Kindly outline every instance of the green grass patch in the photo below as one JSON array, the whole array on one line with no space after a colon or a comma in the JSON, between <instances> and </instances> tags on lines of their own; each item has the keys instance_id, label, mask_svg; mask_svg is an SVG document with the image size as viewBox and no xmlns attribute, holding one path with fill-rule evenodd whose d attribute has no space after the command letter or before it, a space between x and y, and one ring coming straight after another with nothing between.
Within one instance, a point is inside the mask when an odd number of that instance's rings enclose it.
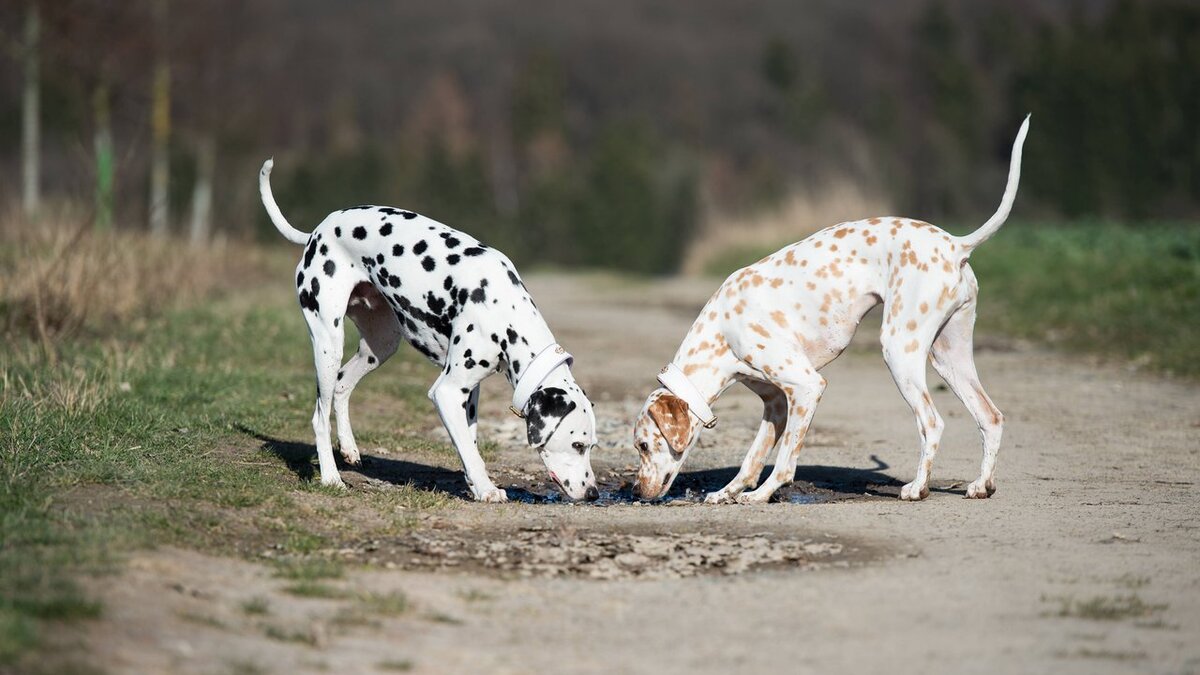
<instances>
[{"instance_id":1,"label":"green grass patch","mask_svg":"<svg viewBox=\"0 0 1200 675\"><path fill-rule=\"evenodd\" d=\"M1200 224L1164 224L1129 226L1107 223L1010 223L972 255L971 264L980 282L979 329L1032 339L1066 349L1116 357L1159 371L1191 377L1200 376L1200 245ZM729 251L711 262L706 272L721 277L774 251L777 247ZM953 228L959 234L968 228Z\"/></svg>"},{"instance_id":2,"label":"green grass patch","mask_svg":"<svg viewBox=\"0 0 1200 675\"><path fill-rule=\"evenodd\" d=\"M356 510L379 512L379 535L402 530L413 521L404 510L444 507L450 497L406 486L387 490L328 491L318 485L310 422L313 386L311 347L295 302L284 283L279 289L245 295L135 322L116 333L60 344L51 351L32 341L10 335L0 357L0 613L0 668L16 664L36 645L44 622L96 617L103 609L74 583L80 574L112 571L126 552L154 544L171 544L245 555L269 550L283 558L279 573L298 582L340 576L340 564L313 556L347 530L342 519ZM419 437L435 416L423 394L436 372L423 358L403 348L391 363L364 381L355 399L373 403L355 418L362 448L381 447L452 457L451 448ZM345 353L355 351L358 338L350 328ZM371 424L372 409L386 411L379 424ZM336 519L312 517L327 510L338 514Z\"/></svg>"}]
</instances>

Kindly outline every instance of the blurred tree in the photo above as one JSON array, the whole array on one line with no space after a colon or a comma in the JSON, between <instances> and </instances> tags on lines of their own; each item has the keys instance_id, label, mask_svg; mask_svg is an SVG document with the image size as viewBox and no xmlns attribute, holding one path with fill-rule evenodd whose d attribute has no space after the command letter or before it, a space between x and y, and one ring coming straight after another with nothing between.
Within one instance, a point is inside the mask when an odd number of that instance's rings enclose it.
<instances>
[{"instance_id":1,"label":"blurred tree","mask_svg":"<svg viewBox=\"0 0 1200 675\"><path fill-rule=\"evenodd\" d=\"M914 27L914 71L930 109L927 117L933 121L932 133L919 138L922 152L914 152L911 156L928 155L933 150L937 161L912 173L917 212L935 218L962 211L971 193L968 167L971 160L980 154L982 130L976 81L977 75L967 58L957 22L941 0L933 0L925 6Z\"/></svg>"},{"instance_id":2,"label":"blurred tree","mask_svg":"<svg viewBox=\"0 0 1200 675\"><path fill-rule=\"evenodd\" d=\"M28 0L26 10L23 47L23 70L24 84L22 98L22 133L23 209L26 217L32 219L37 217L40 206L40 80L39 69L40 47L40 10L38 0Z\"/></svg>"},{"instance_id":3,"label":"blurred tree","mask_svg":"<svg viewBox=\"0 0 1200 675\"><path fill-rule=\"evenodd\" d=\"M151 99L151 152L150 191L148 208L150 229L156 235L163 236L167 233L169 225L169 140L171 124L170 63L167 46L168 40L168 0L153 0L153 46L154 60Z\"/></svg>"},{"instance_id":4,"label":"blurred tree","mask_svg":"<svg viewBox=\"0 0 1200 675\"><path fill-rule=\"evenodd\" d=\"M773 92L772 113L784 129L793 137L802 141L809 141L816 137L826 108L825 90L818 73L807 67L785 39L777 37L768 40L763 49L760 61L760 74Z\"/></svg>"}]
</instances>

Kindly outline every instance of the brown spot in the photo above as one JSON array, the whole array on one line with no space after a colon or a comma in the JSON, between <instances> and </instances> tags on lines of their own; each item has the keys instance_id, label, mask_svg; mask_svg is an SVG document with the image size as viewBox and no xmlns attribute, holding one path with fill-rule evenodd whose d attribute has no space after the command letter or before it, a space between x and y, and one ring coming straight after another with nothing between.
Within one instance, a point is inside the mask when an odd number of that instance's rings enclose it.
<instances>
[{"instance_id":1,"label":"brown spot","mask_svg":"<svg viewBox=\"0 0 1200 675\"><path fill-rule=\"evenodd\" d=\"M910 320L907 324L907 329L910 331L915 331L917 327L917 322L914 320Z\"/></svg>"},{"instance_id":2,"label":"brown spot","mask_svg":"<svg viewBox=\"0 0 1200 675\"><path fill-rule=\"evenodd\" d=\"M877 217L873 217L875 218L871 218L866 221L870 224L875 225L880 223L881 219Z\"/></svg>"},{"instance_id":3,"label":"brown spot","mask_svg":"<svg viewBox=\"0 0 1200 675\"><path fill-rule=\"evenodd\" d=\"M836 244L832 244L830 247L830 251L832 252L836 252L838 250L838 246Z\"/></svg>"},{"instance_id":4,"label":"brown spot","mask_svg":"<svg viewBox=\"0 0 1200 675\"><path fill-rule=\"evenodd\" d=\"M762 326L756 323L750 323L749 328L760 335L765 338L770 338L771 334Z\"/></svg>"},{"instance_id":5,"label":"brown spot","mask_svg":"<svg viewBox=\"0 0 1200 675\"><path fill-rule=\"evenodd\" d=\"M914 352L918 349L919 345L918 340L914 339L912 342L905 346L905 352L910 353Z\"/></svg>"},{"instance_id":6,"label":"brown spot","mask_svg":"<svg viewBox=\"0 0 1200 675\"><path fill-rule=\"evenodd\" d=\"M845 228L843 228L836 231L833 236L839 239L843 238L849 233L853 231Z\"/></svg>"},{"instance_id":7,"label":"brown spot","mask_svg":"<svg viewBox=\"0 0 1200 675\"><path fill-rule=\"evenodd\" d=\"M774 322L782 328L788 328L788 323L786 317L782 311L777 310L772 312L770 316Z\"/></svg>"},{"instance_id":8,"label":"brown spot","mask_svg":"<svg viewBox=\"0 0 1200 675\"><path fill-rule=\"evenodd\" d=\"M817 241L816 243L815 241L814 247L819 248L823 246L823 242L821 241Z\"/></svg>"},{"instance_id":9,"label":"brown spot","mask_svg":"<svg viewBox=\"0 0 1200 675\"><path fill-rule=\"evenodd\" d=\"M781 286L784 282L784 278L775 278L770 282L771 288L777 288Z\"/></svg>"},{"instance_id":10,"label":"brown spot","mask_svg":"<svg viewBox=\"0 0 1200 675\"><path fill-rule=\"evenodd\" d=\"M923 314L927 313L929 309L928 303L924 302L923 301L919 307L920 312Z\"/></svg>"},{"instance_id":11,"label":"brown spot","mask_svg":"<svg viewBox=\"0 0 1200 675\"><path fill-rule=\"evenodd\" d=\"M789 266L794 266L796 263L795 253L793 249L789 249L786 254L784 260Z\"/></svg>"}]
</instances>

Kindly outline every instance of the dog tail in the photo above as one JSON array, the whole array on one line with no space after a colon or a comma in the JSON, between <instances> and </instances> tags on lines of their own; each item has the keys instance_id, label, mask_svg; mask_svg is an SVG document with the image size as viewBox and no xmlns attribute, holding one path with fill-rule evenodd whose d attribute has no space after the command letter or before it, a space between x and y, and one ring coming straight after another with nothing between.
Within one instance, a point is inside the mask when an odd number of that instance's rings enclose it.
<instances>
[{"instance_id":1,"label":"dog tail","mask_svg":"<svg viewBox=\"0 0 1200 675\"><path fill-rule=\"evenodd\" d=\"M964 260L977 247L998 231L1008 218L1018 189L1021 168L1022 148L1028 131L1030 115L1027 115L1020 128L1013 145L1007 184L999 208L980 228L968 235L958 238L963 251Z\"/></svg>"},{"instance_id":2,"label":"dog tail","mask_svg":"<svg viewBox=\"0 0 1200 675\"><path fill-rule=\"evenodd\" d=\"M294 244L303 245L307 242L309 235L294 228L285 218L274 199L270 185L270 174L273 167L273 158L267 160L260 171L259 184L261 200L272 222L285 239Z\"/></svg>"}]
</instances>

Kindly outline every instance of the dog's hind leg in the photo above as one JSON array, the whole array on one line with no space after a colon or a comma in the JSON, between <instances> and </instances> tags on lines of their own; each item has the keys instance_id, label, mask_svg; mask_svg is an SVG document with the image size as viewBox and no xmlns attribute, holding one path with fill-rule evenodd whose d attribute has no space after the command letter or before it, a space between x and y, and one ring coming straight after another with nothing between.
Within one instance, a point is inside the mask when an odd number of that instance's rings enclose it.
<instances>
[{"instance_id":1,"label":"dog's hind leg","mask_svg":"<svg viewBox=\"0 0 1200 675\"><path fill-rule=\"evenodd\" d=\"M786 398L786 426L776 445L778 449L774 468L765 481L755 490L741 494L735 499L742 504L762 504L768 502L775 491L793 481L800 450L818 404L827 384L825 379L806 362L772 371L771 383L780 389Z\"/></svg>"},{"instance_id":2,"label":"dog's hind leg","mask_svg":"<svg viewBox=\"0 0 1200 675\"><path fill-rule=\"evenodd\" d=\"M347 315L357 326L360 336L358 351L338 371L333 403L337 421L337 431L340 453L344 461L352 465L360 464L360 455L352 431L349 412L349 399L356 386L365 375L377 368L395 353L402 338L400 323L383 296L368 281L357 284L351 295L347 308Z\"/></svg>"},{"instance_id":3,"label":"dog's hind leg","mask_svg":"<svg viewBox=\"0 0 1200 675\"><path fill-rule=\"evenodd\" d=\"M890 311L886 306L881 339L885 361L901 394L912 410L916 420L921 440L921 451L915 479L901 488L900 499L910 501L923 500L929 493L928 484L933 462L939 447L944 424L932 401L926 382L926 363L935 335L947 317L955 308L935 311L929 308L927 303L922 303L923 312Z\"/></svg>"},{"instance_id":4,"label":"dog's hind leg","mask_svg":"<svg viewBox=\"0 0 1200 675\"><path fill-rule=\"evenodd\" d=\"M968 485L966 493L967 498L988 498L995 490L994 469L1003 429L1003 416L984 390L979 380L973 357L973 331L976 307L973 296L947 322L932 347L931 360L935 369L972 415L982 435L983 454L979 478Z\"/></svg>"},{"instance_id":5,"label":"dog's hind leg","mask_svg":"<svg viewBox=\"0 0 1200 675\"><path fill-rule=\"evenodd\" d=\"M705 498L705 503L716 504L733 502L745 490L754 488L757 484L768 454L776 445L783 433L787 419L787 399L782 390L772 384L747 379L742 382L760 397L763 403L763 415L759 430L736 476L721 490L708 494Z\"/></svg>"}]
</instances>

